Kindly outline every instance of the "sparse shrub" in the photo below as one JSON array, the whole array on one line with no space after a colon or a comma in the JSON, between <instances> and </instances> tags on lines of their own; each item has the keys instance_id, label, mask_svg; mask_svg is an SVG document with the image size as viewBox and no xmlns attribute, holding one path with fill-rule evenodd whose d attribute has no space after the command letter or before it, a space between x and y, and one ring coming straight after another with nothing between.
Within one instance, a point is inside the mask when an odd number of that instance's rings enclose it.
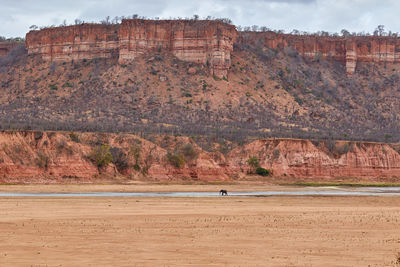
<instances>
[{"instance_id":1,"label":"sparse shrub","mask_svg":"<svg viewBox=\"0 0 400 267\"><path fill-rule=\"evenodd\" d=\"M80 141L76 133L72 132L69 134L71 140L74 142L79 143Z\"/></svg>"},{"instance_id":2,"label":"sparse shrub","mask_svg":"<svg viewBox=\"0 0 400 267\"><path fill-rule=\"evenodd\" d=\"M49 87L51 90L58 90L58 86L54 84L50 84Z\"/></svg>"},{"instance_id":3,"label":"sparse shrub","mask_svg":"<svg viewBox=\"0 0 400 267\"><path fill-rule=\"evenodd\" d=\"M41 152L38 152L37 163L37 165L41 168L47 169L49 162L49 157L45 154Z\"/></svg>"},{"instance_id":4,"label":"sparse shrub","mask_svg":"<svg viewBox=\"0 0 400 267\"><path fill-rule=\"evenodd\" d=\"M256 172L259 175L264 176L268 176L272 174L272 171L261 167L257 167Z\"/></svg>"},{"instance_id":5,"label":"sparse shrub","mask_svg":"<svg viewBox=\"0 0 400 267\"><path fill-rule=\"evenodd\" d=\"M141 150L140 144L135 144L131 146L129 153L129 155L133 157L135 161L135 165L138 165L139 164L140 156L141 158L140 152L140 148Z\"/></svg>"},{"instance_id":6,"label":"sparse shrub","mask_svg":"<svg viewBox=\"0 0 400 267\"><path fill-rule=\"evenodd\" d=\"M304 102L305 101L301 98L297 96L296 96L294 100L301 106Z\"/></svg>"},{"instance_id":7,"label":"sparse shrub","mask_svg":"<svg viewBox=\"0 0 400 267\"><path fill-rule=\"evenodd\" d=\"M62 85L63 88L68 87L73 87L73 85L71 83L67 82Z\"/></svg>"},{"instance_id":8,"label":"sparse shrub","mask_svg":"<svg viewBox=\"0 0 400 267\"><path fill-rule=\"evenodd\" d=\"M275 149L273 152L273 158L274 160L279 158L280 156L280 150L279 149Z\"/></svg>"},{"instance_id":9,"label":"sparse shrub","mask_svg":"<svg viewBox=\"0 0 400 267\"><path fill-rule=\"evenodd\" d=\"M247 163L250 167L249 173L257 173L257 169L260 167L259 160L256 156L252 156L246 161Z\"/></svg>"},{"instance_id":10,"label":"sparse shrub","mask_svg":"<svg viewBox=\"0 0 400 267\"><path fill-rule=\"evenodd\" d=\"M61 139L61 140L57 142L57 149L60 150L64 149L66 146L67 145L65 140L63 139Z\"/></svg>"},{"instance_id":11,"label":"sparse shrub","mask_svg":"<svg viewBox=\"0 0 400 267\"><path fill-rule=\"evenodd\" d=\"M128 160L127 156L120 148L114 147L110 149L110 151L113 159L112 161L115 165L118 171L122 171L129 167Z\"/></svg>"},{"instance_id":12,"label":"sparse shrub","mask_svg":"<svg viewBox=\"0 0 400 267\"><path fill-rule=\"evenodd\" d=\"M255 168L259 167L259 161L257 157L255 156L251 156L247 161L247 165L248 163L251 167Z\"/></svg>"},{"instance_id":13,"label":"sparse shrub","mask_svg":"<svg viewBox=\"0 0 400 267\"><path fill-rule=\"evenodd\" d=\"M184 167L185 163L185 161L183 155L179 154L168 154L167 157L169 163L173 166L177 168L182 169Z\"/></svg>"},{"instance_id":14,"label":"sparse shrub","mask_svg":"<svg viewBox=\"0 0 400 267\"><path fill-rule=\"evenodd\" d=\"M133 165L134 170L138 171L142 170L141 169L140 165L136 164Z\"/></svg>"},{"instance_id":15,"label":"sparse shrub","mask_svg":"<svg viewBox=\"0 0 400 267\"><path fill-rule=\"evenodd\" d=\"M113 161L113 159L112 155L110 151L110 147L107 144L103 144L103 145L97 147L93 149L92 153L90 154L90 158L95 165L100 168L107 166L107 165Z\"/></svg>"},{"instance_id":16,"label":"sparse shrub","mask_svg":"<svg viewBox=\"0 0 400 267\"><path fill-rule=\"evenodd\" d=\"M189 144L184 145L181 149L185 159L188 160L193 160L198 156L198 152L194 149L193 145L189 143Z\"/></svg>"}]
</instances>

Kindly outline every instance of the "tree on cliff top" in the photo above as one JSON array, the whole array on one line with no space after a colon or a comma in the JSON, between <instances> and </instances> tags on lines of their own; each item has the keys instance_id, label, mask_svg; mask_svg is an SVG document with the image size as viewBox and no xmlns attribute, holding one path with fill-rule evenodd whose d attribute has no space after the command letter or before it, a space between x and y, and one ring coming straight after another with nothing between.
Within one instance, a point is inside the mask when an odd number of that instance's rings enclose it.
<instances>
[{"instance_id":1,"label":"tree on cliff top","mask_svg":"<svg viewBox=\"0 0 400 267\"><path fill-rule=\"evenodd\" d=\"M378 25L374 32L374 36L386 36L385 27L384 25Z\"/></svg>"}]
</instances>

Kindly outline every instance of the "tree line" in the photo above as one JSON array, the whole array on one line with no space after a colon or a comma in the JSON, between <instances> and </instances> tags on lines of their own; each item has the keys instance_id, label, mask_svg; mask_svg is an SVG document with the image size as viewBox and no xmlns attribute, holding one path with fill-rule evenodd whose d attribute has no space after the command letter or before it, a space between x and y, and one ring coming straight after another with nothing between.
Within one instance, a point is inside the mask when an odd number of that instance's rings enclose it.
<instances>
[{"instance_id":1,"label":"tree line","mask_svg":"<svg viewBox=\"0 0 400 267\"><path fill-rule=\"evenodd\" d=\"M346 29L342 29L340 33L333 33L325 31L319 31L312 33L305 31L301 31L294 29L287 34L298 35L329 37L337 37L341 36L343 37L366 36L377 36L396 37L396 38L400 36L399 32L386 31L384 25L378 25L375 30L371 33L363 31L361 32L350 32ZM236 30L243 32L274 32L280 34L286 34L285 30L274 30L264 26L252 25L254 26L243 26L245 27L240 26L236 26Z\"/></svg>"},{"instance_id":2,"label":"tree line","mask_svg":"<svg viewBox=\"0 0 400 267\"><path fill-rule=\"evenodd\" d=\"M35 30L58 27L62 27L75 25L79 25L87 23L99 23L105 25L112 25L119 24L125 19L147 19L160 20L160 18L158 17L150 18L136 14L132 14L134 15L126 16L114 16L116 17L112 18L109 16L107 16L99 22L91 21L92 22L87 22L81 19L75 19L73 23L67 23L67 19L64 19L62 23L58 25L52 24L54 25L42 26L40 27L36 25L32 25L28 28L31 30ZM172 20L194 20L192 21L201 20L215 20L223 22L228 24L232 24L232 20L228 18L217 18L212 16L208 16L201 19L199 15L193 15L193 17L170 17L167 19Z\"/></svg>"}]
</instances>

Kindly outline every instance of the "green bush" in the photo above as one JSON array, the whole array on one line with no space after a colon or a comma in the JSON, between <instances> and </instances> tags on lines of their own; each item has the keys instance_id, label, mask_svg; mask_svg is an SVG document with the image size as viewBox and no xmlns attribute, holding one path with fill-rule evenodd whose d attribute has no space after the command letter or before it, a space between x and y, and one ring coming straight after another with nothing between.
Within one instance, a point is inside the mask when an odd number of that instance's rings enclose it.
<instances>
[{"instance_id":1,"label":"green bush","mask_svg":"<svg viewBox=\"0 0 400 267\"><path fill-rule=\"evenodd\" d=\"M261 167L257 167L256 172L259 175L264 176L268 176L272 174L272 171Z\"/></svg>"},{"instance_id":2,"label":"green bush","mask_svg":"<svg viewBox=\"0 0 400 267\"><path fill-rule=\"evenodd\" d=\"M50 84L49 87L51 90L58 90L58 86L54 84Z\"/></svg>"},{"instance_id":3,"label":"green bush","mask_svg":"<svg viewBox=\"0 0 400 267\"><path fill-rule=\"evenodd\" d=\"M63 88L68 87L73 87L73 85L71 83L67 82L62 85Z\"/></svg>"},{"instance_id":4,"label":"green bush","mask_svg":"<svg viewBox=\"0 0 400 267\"><path fill-rule=\"evenodd\" d=\"M255 168L259 167L259 161L257 157L255 156L251 156L247 161L247 162L251 167Z\"/></svg>"},{"instance_id":5,"label":"green bush","mask_svg":"<svg viewBox=\"0 0 400 267\"><path fill-rule=\"evenodd\" d=\"M79 143L80 141L76 133L72 132L69 134L71 140L74 142Z\"/></svg>"},{"instance_id":6,"label":"green bush","mask_svg":"<svg viewBox=\"0 0 400 267\"><path fill-rule=\"evenodd\" d=\"M136 164L133 165L134 170L138 171L142 170L141 169L140 165Z\"/></svg>"},{"instance_id":7,"label":"green bush","mask_svg":"<svg viewBox=\"0 0 400 267\"><path fill-rule=\"evenodd\" d=\"M101 168L106 166L114 160L110 151L110 147L106 144L102 144L104 145L99 146L94 149L93 150L90 156L90 157L93 163L94 162L97 167Z\"/></svg>"},{"instance_id":8,"label":"green bush","mask_svg":"<svg viewBox=\"0 0 400 267\"><path fill-rule=\"evenodd\" d=\"M184 157L180 154L168 154L167 157L169 163L173 166L177 168L182 169L184 167L185 163Z\"/></svg>"}]
</instances>

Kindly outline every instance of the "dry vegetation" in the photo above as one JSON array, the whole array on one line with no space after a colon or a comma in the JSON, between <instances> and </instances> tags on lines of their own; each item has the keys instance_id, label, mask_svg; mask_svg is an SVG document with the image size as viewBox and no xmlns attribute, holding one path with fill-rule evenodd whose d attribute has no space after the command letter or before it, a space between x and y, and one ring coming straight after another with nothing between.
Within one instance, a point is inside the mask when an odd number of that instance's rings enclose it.
<instances>
[{"instance_id":1,"label":"dry vegetation","mask_svg":"<svg viewBox=\"0 0 400 267\"><path fill-rule=\"evenodd\" d=\"M162 53L146 55L127 65L118 65L115 59L98 59L67 63L46 63L35 57L28 56L23 46L16 47L8 56L0 58L0 129L68 130L91 131L133 132L143 135L165 133L190 136L209 136L216 140L227 140L243 142L250 138L275 136L288 137L365 140L392 142L400 140L398 119L400 94L398 90L399 70L395 64L359 64L355 75L347 78L343 64L332 61L325 61L319 58L305 60L290 48L279 50L266 49L259 43L246 39L246 33L242 33L243 39L235 44L235 51L232 56L232 66L227 79L218 80L210 76L206 66L183 62ZM188 68L195 68L196 74L188 74Z\"/></svg>"}]
</instances>

